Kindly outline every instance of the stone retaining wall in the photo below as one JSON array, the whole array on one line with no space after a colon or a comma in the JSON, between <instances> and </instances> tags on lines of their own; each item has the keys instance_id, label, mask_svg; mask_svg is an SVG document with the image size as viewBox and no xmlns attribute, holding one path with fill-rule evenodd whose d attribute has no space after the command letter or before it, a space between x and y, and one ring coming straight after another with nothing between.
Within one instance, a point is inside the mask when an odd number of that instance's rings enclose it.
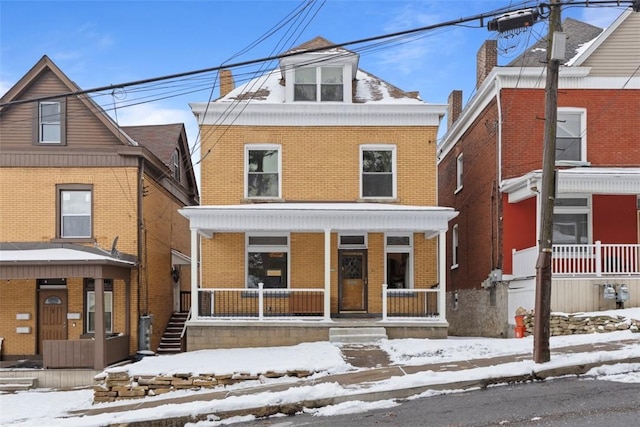
<instances>
[{"instance_id":1,"label":"stone retaining wall","mask_svg":"<svg viewBox=\"0 0 640 427\"><path fill-rule=\"evenodd\" d=\"M623 330L631 330L634 332L640 332L640 321L619 316L609 316L605 315L593 316L586 316L578 314L552 314L550 318L550 336L612 332ZM532 312L524 314L525 336L533 335L534 327L534 316Z\"/></svg>"},{"instance_id":2,"label":"stone retaining wall","mask_svg":"<svg viewBox=\"0 0 640 427\"><path fill-rule=\"evenodd\" d=\"M255 380L266 378L278 378L286 376L301 378L309 376L314 372L308 371L267 372L260 374L239 373L222 375L208 374L194 375L190 373L179 373L168 376L159 375L155 376L136 375L132 377L125 368L121 370L112 370L95 376L94 395L93 403L106 402L111 402L123 400L134 399L158 395L173 391L186 389L191 390L211 389L215 387L229 385L244 381Z\"/></svg>"}]
</instances>

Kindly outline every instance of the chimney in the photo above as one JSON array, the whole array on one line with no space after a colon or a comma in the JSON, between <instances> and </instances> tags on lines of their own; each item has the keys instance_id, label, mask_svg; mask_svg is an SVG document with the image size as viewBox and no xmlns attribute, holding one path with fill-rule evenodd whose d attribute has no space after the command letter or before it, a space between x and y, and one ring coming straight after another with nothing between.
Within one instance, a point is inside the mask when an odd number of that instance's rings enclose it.
<instances>
[{"instance_id":1,"label":"chimney","mask_svg":"<svg viewBox=\"0 0 640 427\"><path fill-rule=\"evenodd\" d=\"M447 130L451 129L452 125L453 125L460 115L462 110L462 90L453 90L450 94L448 98L447 124Z\"/></svg>"},{"instance_id":2,"label":"chimney","mask_svg":"<svg viewBox=\"0 0 640 427\"><path fill-rule=\"evenodd\" d=\"M480 87L493 68L497 66L497 40L486 40L480 48L477 55L476 89Z\"/></svg>"},{"instance_id":3,"label":"chimney","mask_svg":"<svg viewBox=\"0 0 640 427\"><path fill-rule=\"evenodd\" d=\"M220 97L224 97L235 88L235 84L233 76L231 70L226 69L220 71Z\"/></svg>"}]
</instances>

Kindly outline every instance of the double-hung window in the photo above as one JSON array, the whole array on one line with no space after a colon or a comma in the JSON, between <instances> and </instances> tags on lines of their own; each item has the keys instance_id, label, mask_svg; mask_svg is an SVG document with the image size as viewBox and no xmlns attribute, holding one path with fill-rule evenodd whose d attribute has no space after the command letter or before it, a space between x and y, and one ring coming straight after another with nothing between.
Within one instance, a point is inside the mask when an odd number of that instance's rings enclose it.
<instances>
[{"instance_id":1,"label":"double-hung window","mask_svg":"<svg viewBox=\"0 0 640 427\"><path fill-rule=\"evenodd\" d=\"M95 333L95 296L95 287L93 279L85 279L85 333ZM104 279L104 301L105 323L105 333L113 333L113 281L110 279Z\"/></svg>"},{"instance_id":2,"label":"double-hung window","mask_svg":"<svg viewBox=\"0 0 640 427\"><path fill-rule=\"evenodd\" d=\"M173 169L173 175L175 179L179 182L181 177L181 158L180 153L178 149L175 149L172 155L171 161Z\"/></svg>"},{"instance_id":3,"label":"double-hung window","mask_svg":"<svg viewBox=\"0 0 640 427\"><path fill-rule=\"evenodd\" d=\"M329 101L338 102L343 101L344 95L343 67L304 67L295 69L294 88L294 101L310 101L315 102L319 100L325 102Z\"/></svg>"},{"instance_id":4,"label":"double-hung window","mask_svg":"<svg viewBox=\"0 0 640 427\"><path fill-rule=\"evenodd\" d=\"M83 185L59 185L58 190L58 237L63 238L74 238L83 239L92 237L92 191L91 186Z\"/></svg>"},{"instance_id":5,"label":"double-hung window","mask_svg":"<svg viewBox=\"0 0 640 427\"><path fill-rule=\"evenodd\" d=\"M366 145L360 147L361 193L361 198L395 198L396 194L396 151L395 146L389 145Z\"/></svg>"},{"instance_id":6,"label":"double-hung window","mask_svg":"<svg viewBox=\"0 0 640 427\"><path fill-rule=\"evenodd\" d=\"M39 133L39 138L38 142L42 144L61 144L62 128L62 119L61 102L50 101L52 102L40 102L38 108Z\"/></svg>"},{"instance_id":7,"label":"double-hung window","mask_svg":"<svg viewBox=\"0 0 640 427\"><path fill-rule=\"evenodd\" d=\"M559 108L557 116L556 145L556 162L566 161L577 162L586 162L586 110L574 108Z\"/></svg>"},{"instance_id":8,"label":"double-hung window","mask_svg":"<svg viewBox=\"0 0 640 427\"><path fill-rule=\"evenodd\" d=\"M590 206L588 197L575 197L565 196L556 198L554 205L553 226L553 233L552 238L554 244L587 244L590 242L589 225L589 220Z\"/></svg>"},{"instance_id":9,"label":"double-hung window","mask_svg":"<svg viewBox=\"0 0 640 427\"><path fill-rule=\"evenodd\" d=\"M413 287L412 272L412 254L413 250L412 243L412 234L387 234L385 237L385 264L387 283L389 289L408 289Z\"/></svg>"},{"instance_id":10,"label":"double-hung window","mask_svg":"<svg viewBox=\"0 0 640 427\"><path fill-rule=\"evenodd\" d=\"M245 196L248 198L281 198L281 149L279 145L256 145L245 145Z\"/></svg>"},{"instance_id":11,"label":"double-hung window","mask_svg":"<svg viewBox=\"0 0 640 427\"><path fill-rule=\"evenodd\" d=\"M274 234L272 235L247 235L247 260L246 264L247 268L247 288L258 288L258 283L263 283L264 288L288 288L289 254L289 238L288 234Z\"/></svg>"}]
</instances>

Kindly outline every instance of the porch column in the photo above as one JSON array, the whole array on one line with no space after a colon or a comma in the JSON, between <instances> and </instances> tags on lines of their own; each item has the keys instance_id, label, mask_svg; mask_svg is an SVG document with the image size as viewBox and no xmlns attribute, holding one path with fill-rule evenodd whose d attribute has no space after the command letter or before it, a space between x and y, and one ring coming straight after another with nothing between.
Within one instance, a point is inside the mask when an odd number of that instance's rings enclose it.
<instances>
[{"instance_id":1,"label":"porch column","mask_svg":"<svg viewBox=\"0 0 640 427\"><path fill-rule=\"evenodd\" d=\"M440 290L438 295L439 301L439 306L440 320L446 321L446 289L447 291L446 282L446 231L440 231L438 238L438 271Z\"/></svg>"},{"instance_id":2,"label":"porch column","mask_svg":"<svg viewBox=\"0 0 640 427\"><path fill-rule=\"evenodd\" d=\"M190 319L197 319L199 315L198 306L198 263L200 255L198 249L198 235L196 229L191 229L191 315Z\"/></svg>"},{"instance_id":3,"label":"porch column","mask_svg":"<svg viewBox=\"0 0 640 427\"><path fill-rule=\"evenodd\" d=\"M106 341L105 326L104 283L103 278L94 278L95 290L94 288L95 298L95 308L94 315L95 319L94 342L94 369L99 370L106 368Z\"/></svg>"},{"instance_id":4,"label":"porch column","mask_svg":"<svg viewBox=\"0 0 640 427\"><path fill-rule=\"evenodd\" d=\"M331 297L330 293L331 277L330 261L331 259L331 229L325 229L324 232L325 241L324 250L324 320L330 320L331 318L330 309L331 311Z\"/></svg>"}]
</instances>

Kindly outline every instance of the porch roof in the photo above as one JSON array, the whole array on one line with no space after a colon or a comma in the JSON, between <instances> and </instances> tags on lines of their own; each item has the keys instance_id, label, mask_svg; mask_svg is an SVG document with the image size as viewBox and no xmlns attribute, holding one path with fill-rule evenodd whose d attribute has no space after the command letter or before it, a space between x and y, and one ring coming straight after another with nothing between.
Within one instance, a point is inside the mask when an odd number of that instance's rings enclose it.
<instances>
[{"instance_id":1,"label":"porch roof","mask_svg":"<svg viewBox=\"0 0 640 427\"><path fill-rule=\"evenodd\" d=\"M216 232L279 231L291 231L322 232L326 230L337 231L414 232L423 232L431 236L448 229L448 221L459 214L451 208L432 206L417 206L371 203L263 203L259 204L233 205L190 206L178 211L190 220L190 228L198 230L201 234L210 235Z\"/></svg>"},{"instance_id":2,"label":"porch roof","mask_svg":"<svg viewBox=\"0 0 640 427\"><path fill-rule=\"evenodd\" d=\"M557 184L557 193L640 195L640 168L626 168L577 167L557 170L556 180ZM534 196L541 190L542 170L535 170L521 176L503 180L501 188L502 192L508 194L510 203L516 203Z\"/></svg>"}]
</instances>

